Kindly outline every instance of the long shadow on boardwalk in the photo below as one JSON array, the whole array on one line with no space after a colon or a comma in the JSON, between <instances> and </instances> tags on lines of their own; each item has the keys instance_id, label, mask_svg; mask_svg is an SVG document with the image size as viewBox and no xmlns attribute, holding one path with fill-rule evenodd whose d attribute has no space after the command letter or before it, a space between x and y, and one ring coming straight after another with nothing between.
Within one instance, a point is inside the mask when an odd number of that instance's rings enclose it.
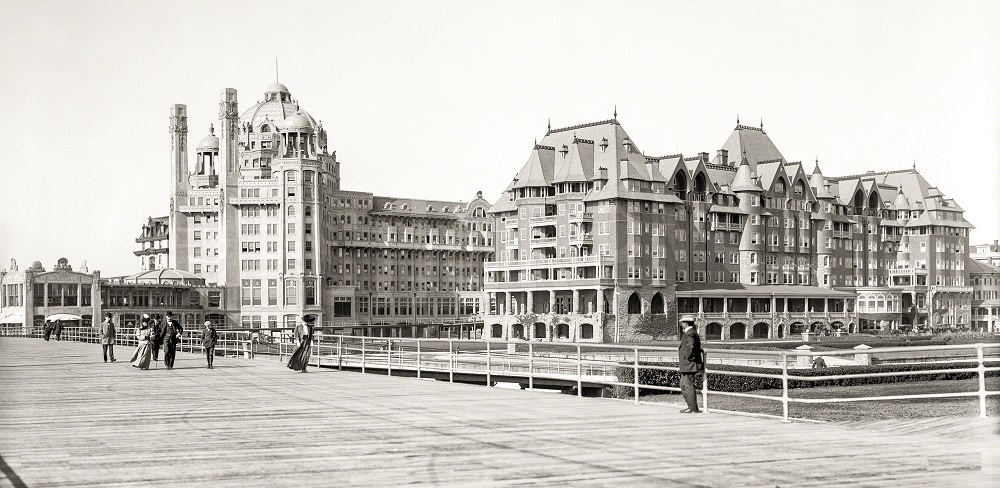
<instances>
[{"instance_id":1,"label":"long shadow on boardwalk","mask_svg":"<svg viewBox=\"0 0 1000 488\"><path fill-rule=\"evenodd\" d=\"M660 405L636 405L627 402L314 369L298 375L277 362L218 358L214 370L205 370L203 357L180 353L174 370L137 371L125 361L103 363L99 345L0 337L0 456L7 465L0 486L311 486L393 486L403 484L434 486L809 486L998 486L1000 475L1000 436L965 439L956 436L904 433L831 424L785 423L769 419L712 414L686 415ZM119 347L118 357L129 358L131 351Z\"/></svg>"}]
</instances>

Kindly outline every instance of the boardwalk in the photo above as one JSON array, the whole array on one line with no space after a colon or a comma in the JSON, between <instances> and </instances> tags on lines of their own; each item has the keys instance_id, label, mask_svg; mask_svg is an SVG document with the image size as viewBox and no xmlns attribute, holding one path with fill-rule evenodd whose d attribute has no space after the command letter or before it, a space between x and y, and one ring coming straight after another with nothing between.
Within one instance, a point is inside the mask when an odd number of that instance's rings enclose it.
<instances>
[{"instance_id":1,"label":"boardwalk","mask_svg":"<svg viewBox=\"0 0 1000 488\"><path fill-rule=\"evenodd\" d=\"M325 370L296 375L275 361L218 358L214 370L205 370L202 357L180 353L175 370L138 371L127 365L131 350L119 346L117 363L102 363L99 345L0 337L0 486L393 486L405 484L435 486L1000 486L1000 436L986 431L995 427L993 420L968 419L962 426L980 426L977 435L948 436L949 431L923 427L917 432L900 431L898 427L797 423L722 414L686 415L663 405L635 405L629 402Z\"/></svg>"}]
</instances>

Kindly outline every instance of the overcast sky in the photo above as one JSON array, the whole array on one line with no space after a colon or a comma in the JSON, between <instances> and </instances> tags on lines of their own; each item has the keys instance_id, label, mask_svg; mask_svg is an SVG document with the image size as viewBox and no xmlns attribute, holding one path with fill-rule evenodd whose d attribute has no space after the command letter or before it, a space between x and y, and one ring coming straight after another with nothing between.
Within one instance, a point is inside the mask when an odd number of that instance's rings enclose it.
<instances>
[{"instance_id":1,"label":"overcast sky","mask_svg":"<svg viewBox=\"0 0 1000 488\"><path fill-rule=\"evenodd\" d=\"M107 276L138 272L135 240L148 216L166 216L169 196L168 107L175 102L188 105L191 148L217 119L219 92L228 86L238 90L241 112L263 98L263 90L275 80L275 56L281 81L304 108L324 124L342 167L342 188L393 196L469 201L479 191L494 201L528 157L534 139L543 137L549 118L554 128L610 118L617 105L618 120L647 155L714 153L730 134L736 122L763 126L788 161L804 160L809 173L817 156L827 177L915 166L927 180L958 201L973 224L972 244L1000 239L1000 11L1000 2L800 2L554 2L417 2L413 1L303 2L65 2L0 0L4 13L0 20L0 92L7 115L0 118L2 209L0 213L0 268L15 257L22 268L39 259L49 269L62 256L76 268L84 260Z\"/></svg>"}]
</instances>

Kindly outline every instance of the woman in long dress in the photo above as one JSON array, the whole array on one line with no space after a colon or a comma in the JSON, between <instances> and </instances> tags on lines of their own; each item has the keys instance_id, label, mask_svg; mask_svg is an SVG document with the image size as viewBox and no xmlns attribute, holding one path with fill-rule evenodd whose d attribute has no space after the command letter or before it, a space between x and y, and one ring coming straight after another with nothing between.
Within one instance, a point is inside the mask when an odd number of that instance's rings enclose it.
<instances>
[{"instance_id":1,"label":"woman in long dress","mask_svg":"<svg viewBox=\"0 0 1000 488\"><path fill-rule=\"evenodd\" d=\"M148 370L151 358L151 345L153 337L150 329L148 319L143 318L139 328L136 332L136 337L138 345L134 354L131 360L131 365L142 370Z\"/></svg>"},{"instance_id":2,"label":"woman in long dress","mask_svg":"<svg viewBox=\"0 0 1000 488\"><path fill-rule=\"evenodd\" d=\"M292 355L287 365L289 369L304 373L308 364L310 353L313 334L313 322L317 319L315 315L310 314L302 317L302 322L296 329L296 336L299 342L298 346Z\"/></svg>"}]
</instances>

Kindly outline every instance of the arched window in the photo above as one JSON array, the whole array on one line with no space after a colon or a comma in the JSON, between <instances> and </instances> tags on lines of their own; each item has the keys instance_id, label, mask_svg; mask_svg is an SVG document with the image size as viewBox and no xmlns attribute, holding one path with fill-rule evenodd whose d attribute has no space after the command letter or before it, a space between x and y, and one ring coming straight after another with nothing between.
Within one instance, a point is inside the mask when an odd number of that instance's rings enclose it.
<instances>
[{"instance_id":1,"label":"arched window","mask_svg":"<svg viewBox=\"0 0 1000 488\"><path fill-rule=\"evenodd\" d=\"M652 314L664 314L664 301L662 295L659 293L655 293L651 300L650 310Z\"/></svg>"},{"instance_id":2,"label":"arched window","mask_svg":"<svg viewBox=\"0 0 1000 488\"><path fill-rule=\"evenodd\" d=\"M294 205L289 205L287 208L287 216L292 217L296 216L296 209Z\"/></svg>"},{"instance_id":3,"label":"arched window","mask_svg":"<svg viewBox=\"0 0 1000 488\"><path fill-rule=\"evenodd\" d=\"M304 207L304 215L307 216L312 216L312 211L311 209L312 207L308 205L307 205L305 206Z\"/></svg>"},{"instance_id":4,"label":"arched window","mask_svg":"<svg viewBox=\"0 0 1000 488\"><path fill-rule=\"evenodd\" d=\"M687 179L683 171L679 171L674 178L674 183L673 190L676 192L683 192L687 190Z\"/></svg>"},{"instance_id":5,"label":"arched window","mask_svg":"<svg viewBox=\"0 0 1000 488\"><path fill-rule=\"evenodd\" d=\"M793 190L795 195L803 195L804 193L804 185L802 181L798 180L794 185L794 190Z\"/></svg>"},{"instance_id":6,"label":"arched window","mask_svg":"<svg viewBox=\"0 0 1000 488\"><path fill-rule=\"evenodd\" d=\"M580 326L580 339L593 339L594 330L593 329L593 325L585 323Z\"/></svg>"},{"instance_id":7,"label":"arched window","mask_svg":"<svg viewBox=\"0 0 1000 488\"><path fill-rule=\"evenodd\" d=\"M641 300L638 293L633 292L628 300L627 307L627 314L641 314Z\"/></svg>"},{"instance_id":8,"label":"arched window","mask_svg":"<svg viewBox=\"0 0 1000 488\"><path fill-rule=\"evenodd\" d=\"M270 130L270 126L267 124L262 124L260 128L260 132L263 133L268 133L272 130Z\"/></svg>"}]
</instances>

